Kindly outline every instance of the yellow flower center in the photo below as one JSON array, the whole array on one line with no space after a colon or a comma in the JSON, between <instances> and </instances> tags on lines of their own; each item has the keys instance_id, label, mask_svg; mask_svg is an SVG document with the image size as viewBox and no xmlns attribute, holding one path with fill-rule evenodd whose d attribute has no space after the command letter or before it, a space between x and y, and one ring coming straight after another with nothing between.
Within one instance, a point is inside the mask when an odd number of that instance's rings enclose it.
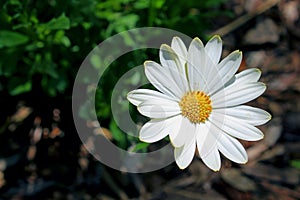
<instances>
[{"instance_id":1,"label":"yellow flower center","mask_svg":"<svg viewBox=\"0 0 300 200\"><path fill-rule=\"evenodd\" d=\"M188 118L192 123L196 123L205 122L208 118L212 110L212 107L210 97L203 92L201 91L195 91L191 92L188 92L184 95L179 103L182 113L183 116Z\"/></svg>"}]
</instances>

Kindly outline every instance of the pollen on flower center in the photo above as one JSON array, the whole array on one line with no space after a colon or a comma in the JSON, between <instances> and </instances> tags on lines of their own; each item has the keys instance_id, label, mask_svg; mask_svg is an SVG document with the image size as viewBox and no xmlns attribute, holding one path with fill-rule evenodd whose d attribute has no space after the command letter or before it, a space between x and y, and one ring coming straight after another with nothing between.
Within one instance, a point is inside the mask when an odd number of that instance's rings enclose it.
<instances>
[{"instance_id":1,"label":"pollen on flower center","mask_svg":"<svg viewBox=\"0 0 300 200\"><path fill-rule=\"evenodd\" d=\"M201 91L191 91L193 92L188 92L182 97L180 102L179 103L182 113L183 116L188 118L192 123L196 123L205 122L208 118L212 110L212 107L210 97L203 92Z\"/></svg>"}]
</instances>

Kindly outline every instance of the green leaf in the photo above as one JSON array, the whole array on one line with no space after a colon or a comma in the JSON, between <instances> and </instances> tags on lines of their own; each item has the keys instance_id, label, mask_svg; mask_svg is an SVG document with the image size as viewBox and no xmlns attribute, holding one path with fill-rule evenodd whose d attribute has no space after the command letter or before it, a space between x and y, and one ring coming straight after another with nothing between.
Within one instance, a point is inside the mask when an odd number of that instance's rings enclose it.
<instances>
[{"instance_id":1,"label":"green leaf","mask_svg":"<svg viewBox=\"0 0 300 200\"><path fill-rule=\"evenodd\" d=\"M145 9L149 7L149 1L147 0L142 0L134 2L134 4L133 5L135 9L141 9L139 10L144 9Z\"/></svg>"},{"instance_id":2,"label":"green leaf","mask_svg":"<svg viewBox=\"0 0 300 200\"><path fill-rule=\"evenodd\" d=\"M135 152L141 151L142 152L147 152L147 147L151 144L149 143L140 142L136 144L132 151Z\"/></svg>"},{"instance_id":3,"label":"green leaf","mask_svg":"<svg viewBox=\"0 0 300 200\"><path fill-rule=\"evenodd\" d=\"M22 93L27 92L31 90L32 85L31 81L28 81L24 84L22 84L17 86L13 89L8 92L12 95L17 95Z\"/></svg>"},{"instance_id":4,"label":"green leaf","mask_svg":"<svg viewBox=\"0 0 300 200\"><path fill-rule=\"evenodd\" d=\"M209 8L212 7L220 6L221 4L225 2L225 0L208 0L206 1L205 2L205 6Z\"/></svg>"},{"instance_id":5,"label":"green leaf","mask_svg":"<svg viewBox=\"0 0 300 200\"><path fill-rule=\"evenodd\" d=\"M49 23L44 24L45 28L49 30L54 30L69 29L70 27L70 22L69 18L65 16L64 12L63 14L58 17L59 18L54 18L48 22Z\"/></svg>"},{"instance_id":6,"label":"green leaf","mask_svg":"<svg viewBox=\"0 0 300 200\"><path fill-rule=\"evenodd\" d=\"M65 37L65 32L64 30L61 30L57 31L53 40L54 41L56 42L54 43L62 44L67 47L68 47L72 44L71 43L68 37L66 35Z\"/></svg>"},{"instance_id":7,"label":"green leaf","mask_svg":"<svg viewBox=\"0 0 300 200\"><path fill-rule=\"evenodd\" d=\"M66 47L70 47L71 43L71 42L67 36L63 36L61 39L61 43Z\"/></svg>"},{"instance_id":8,"label":"green leaf","mask_svg":"<svg viewBox=\"0 0 300 200\"><path fill-rule=\"evenodd\" d=\"M93 54L92 56L91 54L90 61L92 65L95 69L100 69L102 65L101 62L99 55Z\"/></svg>"},{"instance_id":9,"label":"green leaf","mask_svg":"<svg viewBox=\"0 0 300 200\"><path fill-rule=\"evenodd\" d=\"M26 43L29 39L26 35L21 34L17 32L7 31L9 30L2 30L4 31L0 31L0 48L5 47L12 47Z\"/></svg>"},{"instance_id":10,"label":"green leaf","mask_svg":"<svg viewBox=\"0 0 300 200\"><path fill-rule=\"evenodd\" d=\"M122 148L125 148L126 146L126 137L125 133L122 132L117 125L113 119L110 123L109 128L115 141L116 141L118 146Z\"/></svg>"},{"instance_id":11,"label":"green leaf","mask_svg":"<svg viewBox=\"0 0 300 200\"><path fill-rule=\"evenodd\" d=\"M92 117L90 117L91 115L90 110L91 106L89 101L87 101L79 107L79 114L78 112L79 117L83 119L88 120Z\"/></svg>"},{"instance_id":12,"label":"green leaf","mask_svg":"<svg viewBox=\"0 0 300 200\"><path fill-rule=\"evenodd\" d=\"M131 81L132 85L136 85L140 82L141 78L141 74L139 72L135 72L135 74L131 77Z\"/></svg>"},{"instance_id":13,"label":"green leaf","mask_svg":"<svg viewBox=\"0 0 300 200\"><path fill-rule=\"evenodd\" d=\"M300 169L300 160L292 160L290 163L291 166L295 168Z\"/></svg>"},{"instance_id":14,"label":"green leaf","mask_svg":"<svg viewBox=\"0 0 300 200\"><path fill-rule=\"evenodd\" d=\"M1 54L0 65L0 76L4 76L8 78L9 78L19 71L18 67L17 69L17 64L22 55L21 48L8 48L4 50L3 49L0 53Z\"/></svg>"},{"instance_id":15,"label":"green leaf","mask_svg":"<svg viewBox=\"0 0 300 200\"><path fill-rule=\"evenodd\" d=\"M64 92L66 89L68 85L67 82L67 80L63 78L62 78L57 82L56 89L60 92Z\"/></svg>"}]
</instances>

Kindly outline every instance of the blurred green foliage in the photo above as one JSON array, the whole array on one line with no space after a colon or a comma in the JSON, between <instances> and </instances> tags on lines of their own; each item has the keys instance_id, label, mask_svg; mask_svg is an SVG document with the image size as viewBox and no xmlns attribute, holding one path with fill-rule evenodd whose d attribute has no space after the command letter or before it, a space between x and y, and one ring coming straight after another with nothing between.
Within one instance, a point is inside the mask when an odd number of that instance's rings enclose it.
<instances>
[{"instance_id":1,"label":"blurred green foliage","mask_svg":"<svg viewBox=\"0 0 300 200\"><path fill-rule=\"evenodd\" d=\"M72 85L78 69L83 60L93 48L102 41L114 34L137 27L154 26L164 27L176 30L193 37L198 36L203 38L213 22L215 17L229 14L220 9L225 0L206 0L202 1L168 0L69 0L62 1L56 0L41 1L25 0L7 0L0 3L1 8L0 15L0 91L7 92L12 95L16 95L26 92L31 91L35 84L39 84L44 91L50 96L66 93L71 96ZM127 138L122 136L122 132L118 132L110 110L110 99L112 90L119 77L131 68L142 64L144 60L149 59L149 52L155 52L155 56L158 57L158 51L146 51L132 52L115 61L99 84L96 97L98 117L102 120L106 120L108 125L113 132L113 136L122 147L128 146ZM129 88L139 84L142 80L141 74L137 74L127 81ZM91 62L96 66L102 62L95 56ZM88 111L81 111L81 117L88 116ZM120 105L122 113L129 106ZM120 95L126 96L127 91L120 91ZM39 77L39 82L34 82L34 77ZM146 147L147 145L140 144L137 148ZM121 100L120 104L125 104Z\"/></svg>"},{"instance_id":2,"label":"blurred green foliage","mask_svg":"<svg viewBox=\"0 0 300 200\"><path fill-rule=\"evenodd\" d=\"M300 160L298 159L294 159L296 160L291 160L290 165L295 168L300 169Z\"/></svg>"}]
</instances>

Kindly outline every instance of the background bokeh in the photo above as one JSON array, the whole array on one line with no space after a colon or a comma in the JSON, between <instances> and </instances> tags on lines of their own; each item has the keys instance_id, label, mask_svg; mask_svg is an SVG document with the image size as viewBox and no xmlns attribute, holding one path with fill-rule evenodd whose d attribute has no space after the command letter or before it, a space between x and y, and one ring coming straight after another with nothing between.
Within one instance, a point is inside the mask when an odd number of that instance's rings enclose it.
<instances>
[{"instance_id":1,"label":"background bokeh","mask_svg":"<svg viewBox=\"0 0 300 200\"><path fill-rule=\"evenodd\" d=\"M70 0L62 1L2 0L0 14L0 199L7 199L300 199L300 138L299 134L300 126L300 76L300 2L296 0L223 0L186 1L164 0ZM169 28L193 37L199 37L205 42L214 34L221 35L224 45L223 57L232 51L238 49L242 51L244 56L240 70L256 67L260 68L263 73L261 80L269 86L263 96L249 104L268 110L274 118L266 125L260 127L265 134L265 138L258 142L249 142L241 141L246 148L249 155L249 163L243 166L234 164L223 158L221 171L217 173L212 172L196 157L189 168L180 171L174 163L158 171L142 174L129 174L113 170L97 161L88 151L97 147L97 137L105 137L121 148L135 152L148 152L159 148L168 143L167 139L151 145L144 143L120 130L111 113L111 98L114 86L123 74L147 60L158 60L158 49L137 50L126 54L117 59L105 72L98 85L91 82L87 74L81 81L85 96L96 90L96 110L99 123L89 120L88 101L78 106L78 114L84 124L94 136L81 141L76 132L72 115L72 89L75 77L81 64L91 50L104 40L118 33L135 28L151 26ZM124 88L134 88L147 78L139 71L124 81ZM129 106L131 115L138 128L149 119L138 114L134 106ZM128 91L118 91L119 98L120 116L128 107L128 102L124 100ZM101 70L101 60L96 56L92 56L90 61L96 70ZM127 46L134 48L135 42L129 34L123 37ZM143 87L151 88L150 84Z\"/></svg>"}]
</instances>

